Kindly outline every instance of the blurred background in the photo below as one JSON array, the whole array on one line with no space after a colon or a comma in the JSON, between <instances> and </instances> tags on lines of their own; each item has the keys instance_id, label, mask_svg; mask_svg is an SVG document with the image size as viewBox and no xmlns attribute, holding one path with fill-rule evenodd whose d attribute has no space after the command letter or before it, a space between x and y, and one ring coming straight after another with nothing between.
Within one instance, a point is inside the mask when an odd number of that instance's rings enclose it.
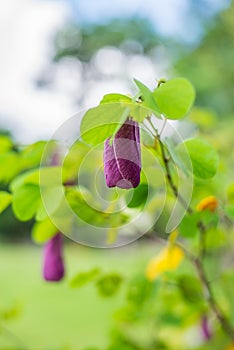
<instances>
[{"instance_id":1,"label":"blurred background","mask_svg":"<svg viewBox=\"0 0 234 350\"><path fill-rule=\"evenodd\" d=\"M194 84L197 92L195 117L200 133L211 139L227 162L231 162L230 148L232 144L234 77L234 2L230 0L166 0L162 1L146 0L98 0L9 0L0 3L0 134L9 135L18 145L49 139L60 125L83 108L97 105L104 94L114 92L126 94L137 91L131 79L137 78L153 89L161 77L170 78L176 76L184 76ZM122 304L123 294L104 302L90 286L79 292L70 289L65 281L60 287L45 285L41 280L41 249L29 244L31 222L22 224L12 217L11 209L7 209L0 218L0 349L46 349L51 350L60 349L93 350L106 348L113 321L112 312ZM113 269L125 271L127 266L128 274L144 270L145 263L152 255L153 248L138 242L127 248L103 252L70 244L66 249L70 276L79 269L87 269L95 264L105 268L111 256ZM227 172L226 181L230 181L233 171L231 165L224 165ZM192 112L188 119L192 123L194 116ZM198 333L194 332L191 339L196 338ZM7 166L2 163L0 154L0 167ZM6 188L2 181L1 189Z\"/></svg>"}]
</instances>

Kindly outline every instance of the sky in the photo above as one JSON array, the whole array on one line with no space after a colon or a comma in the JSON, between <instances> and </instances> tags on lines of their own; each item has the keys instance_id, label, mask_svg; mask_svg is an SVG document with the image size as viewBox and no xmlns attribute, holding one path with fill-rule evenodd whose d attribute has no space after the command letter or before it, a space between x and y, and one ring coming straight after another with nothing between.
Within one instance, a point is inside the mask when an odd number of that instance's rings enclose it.
<instances>
[{"instance_id":1,"label":"sky","mask_svg":"<svg viewBox=\"0 0 234 350\"><path fill-rule=\"evenodd\" d=\"M177 37L182 40L189 41L195 40L201 33L199 18L193 20L190 16L191 12L199 7L201 15L211 16L224 7L228 6L230 0L162 0L112 0L111 2L107 0L88 0L84 1L80 0L67 0L71 5L74 18L82 22L83 20L93 22L104 20L111 17L121 17L140 16L145 17L150 20L157 31L166 36L172 35ZM199 2L202 5L198 6Z\"/></svg>"},{"instance_id":2,"label":"sky","mask_svg":"<svg viewBox=\"0 0 234 350\"><path fill-rule=\"evenodd\" d=\"M171 34L171 32L176 30L177 34L182 32L181 25L181 18L183 17L187 7L187 0L166 0L162 1L148 0L121 0L115 1L99 0L100 1L93 0L83 1L73 0L69 0L73 8L73 12L78 20L83 20L84 18L88 21L92 22L111 17L128 17L136 15L149 18L152 22L158 31L158 28L162 34Z\"/></svg>"},{"instance_id":3,"label":"sky","mask_svg":"<svg viewBox=\"0 0 234 350\"><path fill-rule=\"evenodd\" d=\"M48 137L55 126L67 118L75 112L72 107L72 102L69 97L58 91L52 91L44 89L37 90L35 82L40 72L48 63L53 54L51 47L51 40L57 29L61 27L68 17L68 7L61 2L50 1L44 2L29 0L9 0L0 2L0 40L1 44L0 67L0 127L4 127L12 130L15 136L22 142L29 142L41 138Z\"/></svg>"},{"instance_id":4,"label":"sky","mask_svg":"<svg viewBox=\"0 0 234 350\"><path fill-rule=\"evenodd\" d=\"M70 87L76 83L81 86L82 82L77 74L74 78L70 70L61 66L57 78L57 82L52 89L48 88L38 89L35 82L48 65L53 55L53 47L52 42L54 35L66 22L70 18L80 21L103 21L116 16L130 16L136 14L149 18L158 30L165 35L173 34L185 39L188 34L191 40L193 36L199 34L199 27L195 30L196 23L188 22L188 26L184 29L186 14L188 10L188 0L166 0L162 1L150 0L114 0L110 1L106 0L9 0L0 2L0 41L1 45L0 64L0 128L10 129L18 141L24 143L32 142L41 138L49 138L62 123L77 112L77 107ZM93 104L100 95L111 91L111 85L102 82L98 83L94 81L88 95L87 104ZM149 75L153 75L155 69L147 59L143 62L146 70L142 70L139 79L145 76L146 83ZM140 57L134 57L132 62L129 66L129 74L135 75L134 63L138 70ZM217 9L220 2L224 5L228 0L219 1L215 0L205 0L212 3L212 9ZM114 86L119 89L119 92L124 92L127 87L120 81L116 81Z\"/></svg>"}]
</instances>

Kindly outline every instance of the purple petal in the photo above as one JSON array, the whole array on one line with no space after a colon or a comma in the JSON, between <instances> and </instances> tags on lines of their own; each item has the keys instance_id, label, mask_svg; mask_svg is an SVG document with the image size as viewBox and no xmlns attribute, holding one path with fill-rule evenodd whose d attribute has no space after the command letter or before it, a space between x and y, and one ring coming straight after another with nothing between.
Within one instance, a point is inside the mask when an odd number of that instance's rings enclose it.
<instances>
[{"instance_id":1,"label":"purple petal","mask_svg":"<svg viewBox=\"0 0 234 350\"><path fill-rule=\"evenodd\" d=\"M201 322L201 326L202 332L204 339L208 341L209 340L211 339L212 335L212 333L210 329L208 321L207 316L203 316Z\"/></svg>"},{"instance_id":2,"label":"purple petal","mask_svg":"<svg viewBox=\"0 0 234 350\"><path fill-rule=\"evenodd\" d=\"M61 234L57 233L54 237L47 242L44 248L44 257L43 276L46 281L59 281L63 278L64 274L64 265L62 253L63 247L63 239Z\"/></svg>"},{"instance_id":3,"label":"purple petal","mask_svg":"<svg viewBox=\"0 0 234 350\"><path fill-rule=\"evenodd\" d=\"M138 123L135 122L129 119L124 123L115 136L111 145L110 143L110 139L106 139L104 146L104 169L106 181L108 187L114 187L116 186L122 188L127 189L138 186L140 181L141 162L140 143L140 136Z\"/></svg>"}]
</instances>

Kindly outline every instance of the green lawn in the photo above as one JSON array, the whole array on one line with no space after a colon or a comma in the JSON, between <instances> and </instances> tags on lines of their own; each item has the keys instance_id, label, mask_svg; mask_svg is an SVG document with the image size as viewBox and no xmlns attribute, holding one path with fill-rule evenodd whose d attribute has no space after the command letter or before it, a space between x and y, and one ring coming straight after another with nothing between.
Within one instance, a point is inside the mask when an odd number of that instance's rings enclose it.
<instances>
[{"instance_id":1,"label":"green lawn","mask_svg":"<svg viewBox=\"0 0 234 350\"><path fill-rule=\"evenodd\" d=\"M152 248L136 243L123 248L104 250L92 249L73 244L66 247L67 276L63 282L58 284L45 283L41 277L41 262L42 254L41 248L21 245L0 245L0 311L13 305L18 305L23 309L17 318L4 322L4 329L0 330L0 349L18 349L21 342L21 349L30 350L82 350L86 347L97 346L102 350L106 348L109 332L113 324L113 312L122 304L124 293L124 286L118 295L109 299L104 299L99 296L94 286L90 285L79 289L70 289L68 282L76 272L87 270L95 266L102 268L105 272L112 271L122 271L126 276L131 274L135 271L142 271L145 267L146 262L153 254Z\"/></svg>"}]
</instances>

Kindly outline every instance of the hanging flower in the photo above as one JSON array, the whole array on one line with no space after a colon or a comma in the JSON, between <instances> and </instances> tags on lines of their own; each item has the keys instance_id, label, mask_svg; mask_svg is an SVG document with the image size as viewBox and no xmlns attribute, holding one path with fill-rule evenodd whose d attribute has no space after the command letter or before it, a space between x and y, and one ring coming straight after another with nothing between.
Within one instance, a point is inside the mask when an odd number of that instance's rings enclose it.
<instances>
[{"instance_id":1,"label":"hanging flower","mask_svg":"<svg viewBox=\"0 0 234 350\"><path fill-rule=\"evenodd\" d=\"M138 123L128 118L116 134L113 140L109 138L105 141L104 148L104 170L106 181L107 187L117 187L125 189L129 189L133 187L138 187L140 180L141 163L140 140L140 136L139 127Z\"/></svg>"},{"instance_id":2,"label":"hanging flower","mask_svg":"<svg viewBox=\"0 0 234 350\"><path fill-rule=\"evenodd\" d=\"M46 281L59 281L63 278L64 274L64 266L62 250L63 250L63 241L62 234L58 233L56 235L47 242L44 248L44 257L43 276Z\"/></svg>"},{"instance_id":3,"label":"hanging flower","mask_svg":"<svg viewBox=\"0 0 234 350\"><path fill-rule=\"evenodd\" d=\"M212 212L214 212L216 209L218 205L218 201L216 197L212 196L209 196L203 199L198 203L197 208L196 206L197 211L201 211L208 210Z\"/></svg>"}]
</instances>

